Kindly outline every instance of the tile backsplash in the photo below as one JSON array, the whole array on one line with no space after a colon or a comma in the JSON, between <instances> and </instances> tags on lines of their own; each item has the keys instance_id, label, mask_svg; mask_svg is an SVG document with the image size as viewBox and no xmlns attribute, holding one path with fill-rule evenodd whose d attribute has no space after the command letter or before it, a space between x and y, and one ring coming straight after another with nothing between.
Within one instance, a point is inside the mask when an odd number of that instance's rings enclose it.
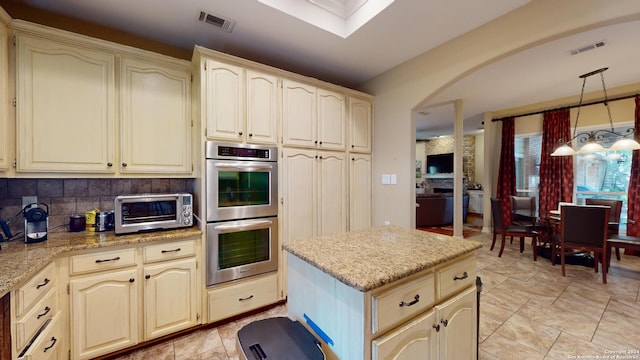
<instances>
[{"instance_id":1,"label":"tile backsplash","mask_svg":"<svg viewBox=\"0 0 640 360\"><path fill-rule=\"evenodd\" d=\"M73 214L83 214L87 211L97 208L101 211L113 210L115 197L119 195L131 194L184 192L193 193L193 179L143 178L125 179L72 178L74 179L0 179L0 219L8 221L13 234L21 233L24 229L24 218L21 213L23 196L37 196L38 202L47 204L49 208L49 231L68 231L69 216Z\"/></svg>"}]
</instances>

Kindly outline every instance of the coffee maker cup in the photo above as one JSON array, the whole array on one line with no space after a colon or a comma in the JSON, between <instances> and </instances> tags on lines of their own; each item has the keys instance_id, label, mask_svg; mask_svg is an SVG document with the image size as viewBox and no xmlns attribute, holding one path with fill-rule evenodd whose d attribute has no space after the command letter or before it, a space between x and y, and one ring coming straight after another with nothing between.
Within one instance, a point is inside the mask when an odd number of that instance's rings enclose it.
<instances>
[{"instance_id":1,"label":"coffee maker cup","mask_svg":"<svg viewBox=\"0 0 640 360\"><path fill-rule=\"evenodd\" d=\"M48 229L48 205L41 203L38 204L35 203L28 205L28 209L24 209L24 217L25 227L24 234L26 243L34 243L44 241L47 239ZM43 205L46 209L38 206Z\"/></svg>"}]
</instances>

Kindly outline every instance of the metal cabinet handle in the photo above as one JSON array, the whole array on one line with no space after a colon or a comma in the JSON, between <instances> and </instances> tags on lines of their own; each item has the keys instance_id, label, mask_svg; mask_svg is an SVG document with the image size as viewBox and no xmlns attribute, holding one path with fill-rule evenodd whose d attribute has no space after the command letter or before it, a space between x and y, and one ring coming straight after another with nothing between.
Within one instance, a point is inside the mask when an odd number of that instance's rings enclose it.
<instances>
[{"instance_id":1,"label":"metal cabinet handle","mask_svg":"<svg viewBox=\"0 0 640 360\"><path fill-rule=\"evenodd\" d=\"M251 295L249 297L243 298L239 298L238 301L246 301L250 300L255 296Z\"/></svg>"},{"instance_id":2,"label":"metal cabinet handle","mask_svg":"<svg viewBox=\"0 0 640 360\"><path fill-rule=\"evenodd\" d=\"M438 324L434 324L433 327L436 331L437 332L439 332L440 328L440 325Z\"/></svg>"},{"instance_id":3,"label":"metal cabinet handle","mask_svg":"<svg viewBox=\"0 0 640 360\"><path fill-rule=\"evenodd\" d=\"M242 134L243 136L243 132L241 130L238 134L241 136Z\"/></svg>"},{"instance_id":4,"label":"metal cabinet handle","mask_svg":"<svg viewBox=\"0 0 640 360\"><path fill-rule=\"evenodd\" d=\"M37 319L39 319L44 316L45 316L50 312L51 308L47 306L46 306L43 313L37 315Z\"/></svg>"},{"instance_id":5,"label":"metal cabinet handle","mask_svg":"<svg viewBox=\"0 0 640 360\"><path fill-rule=\"evenodd\" d=\"M134 278L130 278L129 281L131 283L132 283L136 280Z\"/></svg>"},{"instance_id":6,"label":"metal cabinet handle","mask_svg":"<svg viewBox=\"0 0 640 360\"><path fill-rule=\"evenodd\" d=\"M42 287L47 285L50 281L48 278L45 278L43 282L43 283L37 285L36 288L37 289L41 288Z\"/></svg>"},{"instance_id":7,"label":"metal cabinet handle","mask_svg":"<svg viewBox=\"0 0 640 360\"><path fill-rule=\"evenodd\" d=\"M419 302L419 299L420 297L417 293L414 298L415 299L408 303L407 302L401 301L399 304L400 307L406 307L414 305Z\"/></svg>"},{"instance_id":8,"label":"metal cabinet handle","mask_svg":"<svg viewBox=\"0 0 640 360\"><path fill-rule=\"evenodd\" d=\"M448 323L448 320L444 319L445 320L441 320L441 323L445 326L443 327L447 327Z\"/></svg>"},{"instance_id":9,"label":"metal cabinet handle","mask_svg":"<svg viewBox=\"0 0 640 360\"><path fill-rule=\"evenodd\" d=\"M468 278L468 273L465 271L461 277L456 276L455 275L453 279L454 281L461 280Z\"/></svg>"},{"instance_id":10,"label":"metal cabinet handle","mask_svg":"<svg viewBox=\"0 0 640 360\"><path fill-rule=\"evenodd\" d=\"M147 274L146 276L145 274L145 279L150 279L151 277L151 275Z\"/></svg>"},{"instance_id":11,"label":"metal cabinet handle","mask_svg":"<svg viewBox=\"0 0 640 360\"><path fill-rule=\"evenodd\" d=\"M123 162L122 165L122 167L126 167L129 165L125 162Z\"/></svg>"},{"instance_id":12,"label":"metal cabinet handle","mask_svg":"<svg viewBox=\"0 0 640 360\"><path fill-rule=\"evenodd\" d=\"M251 137L254 135L251 133L249 133L248 136Z\"/></svg>"},{"instance_id":13,"label":"metal cabinet handle","mask_svg":"<svg viewBox=\"0 0 640 360\"><path fill-rule=\"evenodd\" d=\"M176 252L180 252L181 250L181 248L176 248L178 249L170 250L162 250L161 253L167 253Z\"/></svg>"},{"instance_id":14,"label":"metal cabinet handle","mask_svg":"<svg viewBox=\"0 0 640 360\"><path fill-rule=\"evenodd\" d=\"M99 263L115 261L120 260L120 258L119 256L114 258L108 259L101 259L95 260L95 263Z\"/></svg>"},{"instance_id":15,"label":"metal cabinet handle","mask_svg":"<svg viewBox=\"0 0 640 360\"><path fill-rule=\"evenodd\" d=\"M113 163L112 162L108 162L107 165L108 167L112 167L113 165Z\"/></svg>"},{"instance_id":16,"label":"metal cabinet handle","mask_svg":"<svg viewBox=\"0 0 640 360\"><path fill-rule=\"evenodd\" d=\"M58 340L54 337L52 337L51 340L52 341L51 345L48 346L43 349L43 352L47 352L50 349L54 347L57 341Z\"/></svg>"}]
</instances>

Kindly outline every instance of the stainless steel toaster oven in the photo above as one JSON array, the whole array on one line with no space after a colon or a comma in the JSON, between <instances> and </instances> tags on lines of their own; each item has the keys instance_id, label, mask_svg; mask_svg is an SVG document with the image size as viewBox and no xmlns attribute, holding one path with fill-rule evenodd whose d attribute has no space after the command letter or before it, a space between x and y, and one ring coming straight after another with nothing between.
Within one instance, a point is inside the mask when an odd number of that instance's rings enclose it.
<instances>
[{"instance_id":1,"label":"stainless steel toaster oven","mask_svg":"<svg viewBox=\"0 0 640 360\"><path fill-rule=\"evenodd\" d=\"M191 194L185 193L174 193L172 194L154 194L126 195L115 197L114 209L115 234L125 234L146 231L162 230L193 226L193 198Z\"/></svg>"}]
</instances>

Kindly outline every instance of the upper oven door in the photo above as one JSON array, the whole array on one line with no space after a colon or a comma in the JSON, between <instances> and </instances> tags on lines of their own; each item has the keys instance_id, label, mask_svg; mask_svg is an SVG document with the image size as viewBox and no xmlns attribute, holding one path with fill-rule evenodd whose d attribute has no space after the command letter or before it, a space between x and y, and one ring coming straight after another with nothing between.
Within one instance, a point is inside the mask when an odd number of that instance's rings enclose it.
<instances>
[{"instance_id":1,"label":"upper oven door","mask_svg":"<svg viewBox=\"0 0 640 360\"><path fill-rule=\"evenodd\" d=\"M222 160L206 159L207 222L271 216L277 216L278 209L277 200L277 173L277 162Z\"/></svg>"}]
</instances>

